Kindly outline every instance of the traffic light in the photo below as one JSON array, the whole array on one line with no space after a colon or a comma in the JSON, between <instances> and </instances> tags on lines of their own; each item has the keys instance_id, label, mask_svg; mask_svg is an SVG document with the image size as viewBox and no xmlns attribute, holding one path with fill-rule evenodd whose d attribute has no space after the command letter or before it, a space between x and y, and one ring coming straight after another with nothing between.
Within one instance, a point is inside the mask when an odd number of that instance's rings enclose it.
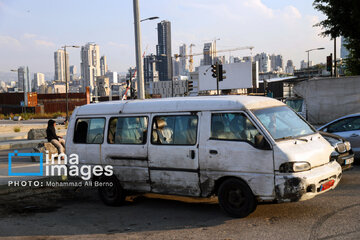
<instances>
[{"instance_id":1,"label":"traffic light","mask_svg":"<svg viewBox=\"0 0 360 240\"><path fill-rule=\"evenodd\" d=\"M187 85L187 92L189 92L193 90L193 81L188 80Z\"/></svg>"},{"instance_id":2,"label":"traffic light","mask_svg":"<svg viewBox=\"0 0 360 240\"><path fill-rule=\"evenodd\" d=\"M224 70L223 69L223 65L221 64L219 65L218 66L218 79L219 83L221 81L224 81L222 80L227 78L226 77L224 74L227 72Z\"/></svg>"},{"instance_id":3,"label":"traffic light","mask_svg":"<svg viewBox=\"0 0 360 240\"><path fill-rule=\"evenodd\" d=\"M328 57L327 55L327 71L332 72L332 55L331 53Z\"/></svg>"},{"instance_id":4,"label":"traffic light","mask_svg":"<svg viewBox=\"0 0 360 240\"><path fill-rule=\"evenodd\" d=\"M217 78L218 76L218 71L219 73L218 68L218 64L214 64L212 65L211 66L212 70L211 70L213 74L212 75L213 78Z\"/></svg>"}]
</instances>

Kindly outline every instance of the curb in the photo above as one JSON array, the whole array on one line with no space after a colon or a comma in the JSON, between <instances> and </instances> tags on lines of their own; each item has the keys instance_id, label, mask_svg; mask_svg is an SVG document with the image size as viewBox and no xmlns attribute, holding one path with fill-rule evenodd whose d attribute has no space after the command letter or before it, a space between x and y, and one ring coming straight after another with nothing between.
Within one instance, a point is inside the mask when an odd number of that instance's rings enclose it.
<instances>
[{"instance_id":1,"label":"curb","mask_svg":"<svg viewBox=\"0 0 360 240\"><path fill-rule=\"evenodd\" d=\"M27 134L23 134L25 135L16 136L12 136L0 137L0 142L3 142L15 140L26 140L27 138Z\"/></svg>"},{"instance_id":2,"label":"curb","mask_svg":"<svg viewBox=\"0 0 360 240\"><path fill-rule=\"evenodd\" d=\"M44 143L48 141L45 139L43 140L31 140L22 142L18 142L10 143L0 144L0 150L9 150L16 149L27 148L31 148L35 147L40 143Z\"/></svg>"}]
</instances>

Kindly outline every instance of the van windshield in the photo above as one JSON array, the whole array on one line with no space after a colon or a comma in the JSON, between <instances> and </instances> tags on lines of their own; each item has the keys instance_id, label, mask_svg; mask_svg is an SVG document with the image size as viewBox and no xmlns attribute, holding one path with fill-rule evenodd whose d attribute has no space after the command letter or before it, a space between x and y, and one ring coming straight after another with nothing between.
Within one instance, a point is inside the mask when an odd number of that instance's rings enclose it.
<instances>
[{"instance_id":1,"label":"van windshield","mask_svg":"<svg viewBox=\"0 0 360 240\"><path fill-rule=\"evenodd\" d=\"M269 132L275 140L289 139L299 137L305 135L313 134L315 132L313 128L307 123L302 119L293 111L286 106L282 106L280 107L276 107L254 110L252 111L263 125Z\"/></svg>"}]
</instances>

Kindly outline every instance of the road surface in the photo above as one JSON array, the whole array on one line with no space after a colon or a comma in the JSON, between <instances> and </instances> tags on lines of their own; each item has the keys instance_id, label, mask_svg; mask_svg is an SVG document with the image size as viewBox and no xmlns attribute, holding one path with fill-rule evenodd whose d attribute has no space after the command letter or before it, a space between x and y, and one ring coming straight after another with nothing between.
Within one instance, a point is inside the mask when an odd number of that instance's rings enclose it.
<instances>
[{"instance_id":1,"label":"road surface","mask_svg":"<svg viewBox=\"0 0 360 240\"><path fill-rule=\"evenodd\" d=\"M32 196L24 197L24 191L0 197L0 238L5 239L129 239L245 239L295 239L360 239L360 166L356 166L353 170L344 172L342 181L336 189L304 202L277 204L260 204L254 213L243 219L236 219L226 216L219 207L216 198L206 199L198 199L156 195L134 196L128 197L125 205L120 207L107 207L98 198L96 188L63 188L59 190L52 188L26 190L32 191Z\"/></svg>"}]
</instances>

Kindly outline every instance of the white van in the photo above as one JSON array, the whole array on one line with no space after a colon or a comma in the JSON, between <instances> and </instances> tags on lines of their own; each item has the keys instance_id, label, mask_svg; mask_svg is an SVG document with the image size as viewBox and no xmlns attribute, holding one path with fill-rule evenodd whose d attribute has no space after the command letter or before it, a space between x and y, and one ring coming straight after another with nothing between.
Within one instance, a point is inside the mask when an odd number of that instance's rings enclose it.
<instances>
[{"instance_id":1,"label":"white van","mask_svg":"<svg viewBox=\"0 0 360 240\"><path fill-rule=\"evenodd\" d=\"M310 125L283 103L272 98L249 96L204 96L147 100L125 101L117 101L86 105L76 108L71 117L67 133L66 148L67 154L78 153L81 164L94 165L112 165L114 173L112 177L100 177L100 181L111 182L112 187L99 187L100 196L107 205L118 205L124 201L126 192L132 191L200 197L218 196L220 206L228 214L235 217L245 217L255 210L257 202L272 201L282 202L306 200L335 188L341 179L342 171L340 165L335 161L330 161L330 155L333 150L327 141Z\"/></svg>"}]
</instances>

